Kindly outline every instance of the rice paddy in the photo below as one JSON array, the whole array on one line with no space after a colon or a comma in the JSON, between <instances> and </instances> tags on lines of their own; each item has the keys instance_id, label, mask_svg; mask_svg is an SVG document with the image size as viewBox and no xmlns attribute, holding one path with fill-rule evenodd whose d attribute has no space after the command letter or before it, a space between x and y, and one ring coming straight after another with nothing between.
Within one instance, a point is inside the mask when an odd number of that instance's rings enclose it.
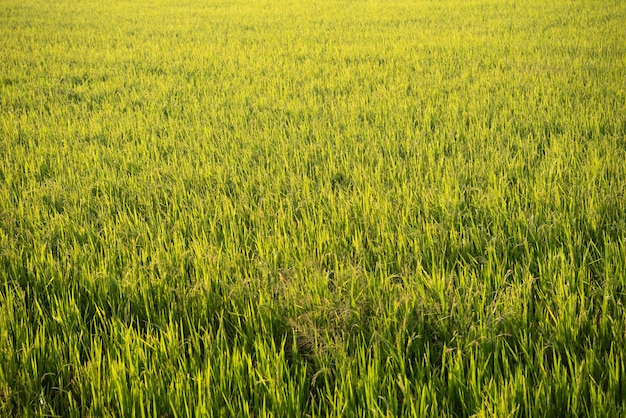
<instances>
[{"instance_id":1,"label":"rice paddy","mask_svg":"<svg viewBox=\"0 0 626 418\"><path fill-rule=\"evenodd\" d=\"M505 0L233 0L77 1L0 0L0 416L251 416L438 416L619 416L626 411L626 5L620 1L572 0L513 2Z\"/></svg>"}]
</instances>

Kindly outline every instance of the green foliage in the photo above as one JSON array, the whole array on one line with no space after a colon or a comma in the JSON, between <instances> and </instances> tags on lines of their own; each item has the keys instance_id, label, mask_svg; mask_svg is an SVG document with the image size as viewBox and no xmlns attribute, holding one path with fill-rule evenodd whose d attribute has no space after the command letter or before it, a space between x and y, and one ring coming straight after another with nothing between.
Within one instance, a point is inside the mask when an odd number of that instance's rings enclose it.
<instances>
[{"instance_id":1,"label":"green foliage","mask_svg":"<svg viewBox=\"0 0 626 418\"><path fill-rule=\"evenodd\" d=\"M5 416L546 416L616 416L626 413L626 332L626 3L618 1L432 1L236 0L79 1L1 0L0 11L0 415Z\"/></svg>"}]
</instances>

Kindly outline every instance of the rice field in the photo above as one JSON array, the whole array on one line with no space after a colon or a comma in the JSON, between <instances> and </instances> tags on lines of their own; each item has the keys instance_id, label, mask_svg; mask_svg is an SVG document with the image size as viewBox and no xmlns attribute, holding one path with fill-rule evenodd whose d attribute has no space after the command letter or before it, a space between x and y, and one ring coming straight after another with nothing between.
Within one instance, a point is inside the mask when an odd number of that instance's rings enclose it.
<instances>
[{"instance_id":1,"label":"rice field","mask_svg":"<svg viewBox=\"0 0 626 418\"><path fill-rule=\"evenodd\" d=\"M110 0L0 0L0 416L258 417L493 416L513 417L618 416L626 413L626 2L615 0L438 0Z\"/></svg>"}]
</instances>

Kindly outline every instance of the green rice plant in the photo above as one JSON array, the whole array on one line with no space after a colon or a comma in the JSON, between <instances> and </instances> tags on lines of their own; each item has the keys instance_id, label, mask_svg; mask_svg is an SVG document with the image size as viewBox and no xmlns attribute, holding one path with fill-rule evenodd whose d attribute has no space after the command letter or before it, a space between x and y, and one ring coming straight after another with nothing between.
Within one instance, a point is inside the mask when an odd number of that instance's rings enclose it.
<instances>
[{"instance_id":1,"label":"green rice plant","mask_svg":"<svg viewBox=\"0 0 626 418\"><path fill-rule=\"evenodd\" d=\"M274 1L122 1L0 1L0 386L0 416L619 416L625 411L626 197L626 45L626 8L621 2L593 0L513 3L502 1Z\"/></svg>"}]
</instances>

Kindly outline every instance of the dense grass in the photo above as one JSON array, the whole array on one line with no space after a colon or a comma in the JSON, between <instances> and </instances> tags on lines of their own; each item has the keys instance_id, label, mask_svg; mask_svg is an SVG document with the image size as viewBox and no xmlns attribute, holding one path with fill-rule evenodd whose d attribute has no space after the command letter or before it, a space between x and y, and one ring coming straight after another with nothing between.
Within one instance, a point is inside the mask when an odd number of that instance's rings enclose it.
<instances>
[{"instance_id":1,"label":"dense grass","mask_svg":"<svg viewBox=\"0 0 626 418\"><path fill-rule=\"evenodd\" d=\"M469 416L615 416L626 412L626 3L619 1L376 1L226 1L72 1L0 0L0 415L113 416Z\"/></svg>"}]
</instances>

